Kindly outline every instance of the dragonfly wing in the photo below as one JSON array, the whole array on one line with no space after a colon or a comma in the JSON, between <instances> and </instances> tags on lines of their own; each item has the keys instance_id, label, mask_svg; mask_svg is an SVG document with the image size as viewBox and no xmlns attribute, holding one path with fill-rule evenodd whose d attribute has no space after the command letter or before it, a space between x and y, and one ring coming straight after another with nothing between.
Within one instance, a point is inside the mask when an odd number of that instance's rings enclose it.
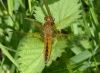
<instances>
[{"instance_id":1,"label":"dragonfly wing","mask_svg":"<svg viewBox=\"0 0 100 73\"><path fill-rule=\"evenodd\" d=\"M66 42L69 48L76 54L78 54L84 50L91 48L90 42L89 38L90 40L90 36L87 34L83 34L77 35L79 34L75 35L77 34L57 34L54 36L59 37L62 39L63 38L67 38L67 41Z\"/></svg>"},{"instance_id":2,"label":"dragonfly wing","mask_svg":"<svg viewBox=\"0 0 100 73\"><path fill-rule=\"evenodd\" d=\"M89 41L89 37L90 38L88 34L66 34L60 33L62 34L54 34L55 37L62 37L60 38L64 37L67 38L69 42L67 43L71 43L72 46L72 43L78 45L80 42L88 40L86 41Z\"/></svg>"},{"instance_id":3,"label":"dragonfly wing","mask_svg":"<svg viewBox=\"0 0 100 73\"><path fill-rule=\"evenodd\" d=\"M37 22L34 20L30 18L25 18L25 19L30 21L36 25L38 27L43 30L43 26L42 26Z\"/></svg>"},{"instance_id":4,"label":"dragonfly wing","mask_svg":"<svg viewBox=\"0 0 100 73\"><path fill-rule=\"evenodd\" d=\"M55 22L54 28L55 26L58 30L61 26L64 28L68 28L68 25L69 27L71 23L72 25L73 21L74 23L73 16L78 14L81 13L77 11L72 14L64 18L56 23ZM76 18L78 18L82 17L80 16L78 17ZM61 27L61 29L62 29L62 28Z\"/></svg>"}]
</instances>

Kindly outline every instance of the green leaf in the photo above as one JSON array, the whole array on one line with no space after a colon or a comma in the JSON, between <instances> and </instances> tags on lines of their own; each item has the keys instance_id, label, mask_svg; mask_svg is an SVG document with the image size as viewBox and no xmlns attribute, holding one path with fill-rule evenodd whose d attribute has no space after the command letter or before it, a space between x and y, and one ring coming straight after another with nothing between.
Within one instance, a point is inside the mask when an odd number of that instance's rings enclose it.
<instances>
[{"instance_id":1,"label":"green leaf","mask_svg":"<svg viewBox=\"0 0 100 73\"><path fill-rule=\"evenodd\" d=\"M81 53L71 58L70 59L70 64L76 64L81 62L87 59L92 56L92 53L90 51L86 50Z\"/></svg>"},{"instance_id":2,"label":"green leaf","mask_svg":"<svg viewBox=\"0 0 100 73\"><path fill-rule=\"evenodd\" d=\"M81 5L79 2L79 0L58 0L60 1L56 0L47 0L48 2L49 5L50 3L49 7L52 15L55 20L55 24L58 23L56 24L60 23L58 22L62 20L62 22L64 18L64 22L58 25L57 29L61 29L65 28L70 24L73 22L74 22L79 18L81 17L80 12L81 14L81 10L79 10L79 9ZM37 21L41 22L43 25L45 21L44 22L44 18L47 14L47 12L44 6L44 4L42 9L41 7L34 7L36 8L35 13L37 14L34 14L35 17ZM43 8L44 8L45 12L43 12ZM46 15L45 13L46 11Z\"/></svg>"},{"instance_id":3,"label":"green leaf","mask_svg":"<svg viewBox=\"0 0 100 73\"><path fill-rule=\"evenodd\" d=\"M42 39L34 37L30 35L31 36L26 36L20 43L18 48L19 50L18 54L20 57L18 60L18 61L20 65L19 70L20 68L21 73L33 73L31 72L36 73L42 73L40 72L44 69L45 65L44 57L43 53L44 55L43 49L44 51L44 43ZM64 40L59 39L59 43L57 39L58 38L54 38L55 41L53 42L52 46L52 50L51 54L50 59L46 65L49 66L52 62L52 60L56 60L56 58L61 56L62 52L64 52L64 48L66 48L67 47L66 42L64 38L61 38Z\"/></svg>"}]
</instances>

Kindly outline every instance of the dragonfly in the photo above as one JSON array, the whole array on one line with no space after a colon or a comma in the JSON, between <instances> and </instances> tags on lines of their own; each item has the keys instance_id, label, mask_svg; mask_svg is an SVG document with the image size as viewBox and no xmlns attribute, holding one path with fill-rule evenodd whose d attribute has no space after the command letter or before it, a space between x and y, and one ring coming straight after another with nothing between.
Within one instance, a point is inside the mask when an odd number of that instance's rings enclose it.
<instances>
[{"instance_id":1,"label":"dragonfly","mask_svg":"<svg viewBox=\"0 0 100 73\"><path fill-rule=\"evenodd\" d=\"M52 45L52 39L54 34L53 30L54 28L53 23L54 25L54 21L53 17L48 15L48 17L47 15L44 19L45 21L44 26L42 26L38 25L35 21L35 24L37 24L37 26L41 28L43 30L44 44L44 55L45 63L47 63L50 57ZM32 19L26 18L28 20L34 22Z\"/></svg>"},{"instance_id":2,"label":"dragonfly","mask_svg":"<svg viewBox=\"0 0 100 73\"><path fill-rule=\"evenodd\" d=\"M55 24L55 23L52 13L51 14L50 9L46 0L43 0L47 13L47 14L44 18L45 23L44 24L43 26L37 22L33 19L25 17L25 19L35 24L38 28L42 30L43 32L41 35L39 32L40 36L42 36L44 39L44 58L45 64L47 64L50 58L52 49L52 44L53 38L58 36L62 37L63 36L68 37L69 35L73 35L71 34L65 34L61 33L60 29L59 32L58 30L54 30L56 29L60 26L58 25L62 25L60 24L66 22L66 20L70 19L76 12L77 14L77 11L69 15L61 20ZM55 33L56 31L58 32L60 33ZM29 33L24 33L27 34L31 34ZM34 34L33 32L32 34Z\"/></svg>"},{"instance_id":3,"label":"dragonfly","mask_svg":"<svg viewBox=\"0 0 100 73\"><path fill-rule=\"evenodd\" d=\"M43 0L45 7L47 11L48 15L45 16L44 19L45 22L43 26L32 19L30 18L25 17L27 18L24 19L31 21L32 22L38 27L42 30L43 30L42 36L44 37L44 58L45 64L49 61L51 53L52 47L52 38L55 36L67 36L70 34L63 34L60 32L59 34L55 34L54 32L55 28L59 26L60 24L60 23L64 22L68 19L72 17L71 16L75 14L75 13L72 14L60 21L55 25L54 20L54 18L53 18L48 5L46 0Z\"/></svg>"}]
</instances>

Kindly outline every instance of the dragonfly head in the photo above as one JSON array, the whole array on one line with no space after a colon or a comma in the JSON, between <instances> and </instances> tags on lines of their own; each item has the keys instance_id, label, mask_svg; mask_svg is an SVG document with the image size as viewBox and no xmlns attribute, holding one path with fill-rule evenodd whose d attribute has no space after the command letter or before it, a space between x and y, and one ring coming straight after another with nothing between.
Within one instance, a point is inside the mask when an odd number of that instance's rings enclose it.
<instances>
[{"instance_id":1,"label":"dragonfly head","mask_svg":"<svg viewBox=\"0 0 100 73\"><path fill-rule=\"evenodd\" d=\"M54 22L54 20L52 16L47 16L43 19L46 21L49 21Z\"/></svg>"}]
</instances>

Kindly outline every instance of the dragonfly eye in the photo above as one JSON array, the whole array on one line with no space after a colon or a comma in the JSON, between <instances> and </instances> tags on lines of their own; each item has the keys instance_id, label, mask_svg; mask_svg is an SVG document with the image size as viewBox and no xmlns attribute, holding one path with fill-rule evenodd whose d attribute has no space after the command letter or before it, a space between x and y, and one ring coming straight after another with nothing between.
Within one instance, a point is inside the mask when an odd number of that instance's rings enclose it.
<instances>
[{"instance_id":1,"label":"dragonfly eye","mask_svg":"<svg viewBox=\"0 0 100 73\"><path fill-rule=\"evenodd\" d=\"M43 19L46 21L52 21L53 22L54 21L52 17L53 16L47 16Z\"/></svg>"}]
</instances>

